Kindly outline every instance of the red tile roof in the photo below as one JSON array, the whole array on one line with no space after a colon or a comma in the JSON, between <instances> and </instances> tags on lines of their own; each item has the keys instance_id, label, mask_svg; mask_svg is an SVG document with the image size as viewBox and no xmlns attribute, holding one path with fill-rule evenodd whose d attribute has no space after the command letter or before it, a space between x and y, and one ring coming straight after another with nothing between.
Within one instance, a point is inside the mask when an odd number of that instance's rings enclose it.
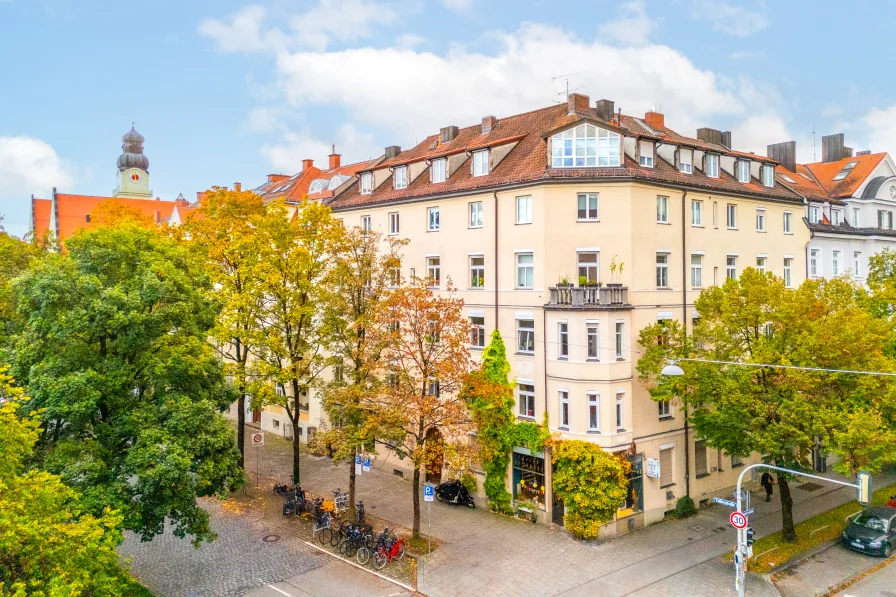
<instances>
[{"instance_id":1,"label":"red tile roof","mask_svg":"<svg viewBox=\"0 0 896 597\"><path fill-rule=\"evenodd\" d=\"M309 194L309 190L312 182L317 179L329 180L338 175L352 177L359 171L377 164L382 161L382 158L344 165L337 168L322 170L313 166L292 176L280 175L270 175L268 181L253 190L267 201L284 198L289 202L301 201L304 196ZM325 191L308 196L309 198L322 199L331 197L333 192Z\"/></svg>"},{"instance_id":2,"label":"red tile roof","mask_svg":"<svg viewBox=\"0 0 896 597\"><path fill-rule=\"evenodd\" d=\"M158 221L169 217L176 205L189 206L189 202L163 201L156 199L132 199L79 195L56 193L57 211L57 230L53 231L61 241L71 237L75 232L81 229L91 229L97 226L96 221L88 221L88 217L101 203L109 201L121 204L137 211ZM35 217L35 233L41 233L49 228L50 220L49 215L44 219ZM35 199L36 202L46 202L52 204L52 199Z\"/></svg>"},{"instance_id":3,"label":"red tile roof","mask_svg":"<svg viewBox=\"0 0 896 597\"><path fill-rule=\"evenodd\" d=\"M822 186L828 195L835 198L853 197L856 191L880 163L887 154L885 152L845 158L834 162L806 164L806 166ZM845 165L852 162L856 162L855 166L843 180L834 181L834 177L842 170Z\"/></svg>"}]
</instances>

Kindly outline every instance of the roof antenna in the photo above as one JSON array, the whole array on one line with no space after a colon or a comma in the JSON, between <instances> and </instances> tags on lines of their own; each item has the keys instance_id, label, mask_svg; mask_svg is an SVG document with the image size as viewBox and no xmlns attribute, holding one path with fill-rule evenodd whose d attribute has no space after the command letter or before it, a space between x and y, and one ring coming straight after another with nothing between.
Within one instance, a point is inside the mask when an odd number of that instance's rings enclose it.
<instances>
[{"instance_id":1,"label":"roof antenna","mask_svg":"<svg viewBox=\"0 0 896 597\"><path fill-rule=\"evenodd\" d=\"M813 129L812 133L813 137L813 141L812 145L813 151L813 163L817 162L816 161L816 133L815 122L813 122Z\"/></svg>"},{"instance_id":2,"label":"roof antenna","mask_svg":"<svg viewBox=\"0 0 896 597\"><path fill-rule=\"evenodd\" d=\"M596 69L589 69L589 70L559 75L551 78L552 83L558 79L564 78L566 82L566 89L565 93L567 101L571 91L576 91L585 87L583 86L571 89L569 87L569 77L572 76L589 72L590 72ZM562 95L565 92L559 92L558 95Z\"/></svg>"}]
</instances>

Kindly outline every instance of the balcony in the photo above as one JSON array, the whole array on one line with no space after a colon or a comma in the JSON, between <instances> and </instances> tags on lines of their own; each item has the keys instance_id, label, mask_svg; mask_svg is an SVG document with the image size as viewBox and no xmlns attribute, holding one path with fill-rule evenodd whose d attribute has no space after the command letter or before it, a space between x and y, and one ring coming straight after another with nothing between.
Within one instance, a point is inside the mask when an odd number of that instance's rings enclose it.
<instances>
[{"instance_id":1,"label":"balcony","mask_svg":"<svg viewBox=\"0 0 896 597\"><path fill-rule=\"evenodd\" d=\"M546 308L570 309L630 309L632 305L628 304L627 287L615 286L599 287L595 286L573 287L558 286L549 288L550 297Z\"/></svg>"}]
</instances>

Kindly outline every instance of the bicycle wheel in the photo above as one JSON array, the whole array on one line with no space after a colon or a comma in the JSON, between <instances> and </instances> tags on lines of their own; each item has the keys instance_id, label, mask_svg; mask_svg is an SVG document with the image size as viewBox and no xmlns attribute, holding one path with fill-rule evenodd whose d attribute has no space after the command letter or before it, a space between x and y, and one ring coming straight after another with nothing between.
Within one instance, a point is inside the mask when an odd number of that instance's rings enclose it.
<instances>
[{"instance_id":1,"label":"bicycle wheel","mask_svg":"<svg viewBox=\"0 0 896 597\"><path fill-rule=\"evenodd\" d=\"M358 550L356 554L356 560L359 564L363 566L367 564L370 560L371 551L365 546L361 546Z\"/></svg>"},{"instance_id":2,"label":"bicycle wheel","mask_svg":"<svg viewBox=\"0 0 896 597\"><path fill-rule=\"evenodd\" d=\"M399 545L397 555L393 558L396 560L402 560L405 554L405 546L403 542L402 541Z\"/></svg>"},{"instance_id":3,"label":"bicycle wheel","mask_svg":"<svg viewBox=\"0 0 896 597\"><path fill-rule=\"evenodd\" d=\"M333 534L332 530L328 528L323 528L325 529L320 530L318 535L318 539L321 544L325 546L330 544L333 538Z\"/></svg>"},{"instance_id":4,"label":"bicycle wheel","mask_svg":"<svg viewBox=\"0 0 896 597\"><path fill-rule=\"evenodd\" d=\"M343 553L349 558L354 557L359 549L359 542L354 540L350 541L345 541L345 547Z\"/></svg>"},{"instance_id":5,"label":"bicycle wheel","mask_svg":"<svg viewBox=\"0 0 896 597\"><path fill-rule=\"evenodd\" d=\"M344 539L344 536L341 531L335 531L332 535L331 542L330 540L330 545L337 549Z\"/></svg>"},{"instance_id":6,"label":"bicycle wheel","mask_svg":"<svg viewBox=\"0 0 896 597\"><path fill-rule=\"evenodd\" d=\"M384 568L387 562L387 557L383 552L377 551L373 556L373 564L376 569L380 570Z\"/></svg>"}]
</instances>

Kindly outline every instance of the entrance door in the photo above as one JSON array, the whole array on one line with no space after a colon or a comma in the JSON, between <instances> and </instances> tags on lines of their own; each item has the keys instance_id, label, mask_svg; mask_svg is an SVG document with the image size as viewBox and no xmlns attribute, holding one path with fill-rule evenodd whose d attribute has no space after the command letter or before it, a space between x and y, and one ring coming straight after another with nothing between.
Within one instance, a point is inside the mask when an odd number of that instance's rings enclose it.
<instances>
[{"instance_id":1,"label":"entrance door","mask_svg":"<svg viewBox=\"0 0 896 597\"><path fill-rule=\"evenodd\" d=\"M260 409L258 410L253 410L252 413L252 422L255 423L260 423L261 421L261 411Z\"/></svg>"},{"instance_id":2,"label":"entrance door","mask_svg":"<svg viewBox=\"0 0 896 597\"><path fill-rule=\"evenodd\" d=\"M555 495L554 495L552 499L552 522L563 527L564 523L565 509L564 502Z\"/></svg>"}]
</instances>

